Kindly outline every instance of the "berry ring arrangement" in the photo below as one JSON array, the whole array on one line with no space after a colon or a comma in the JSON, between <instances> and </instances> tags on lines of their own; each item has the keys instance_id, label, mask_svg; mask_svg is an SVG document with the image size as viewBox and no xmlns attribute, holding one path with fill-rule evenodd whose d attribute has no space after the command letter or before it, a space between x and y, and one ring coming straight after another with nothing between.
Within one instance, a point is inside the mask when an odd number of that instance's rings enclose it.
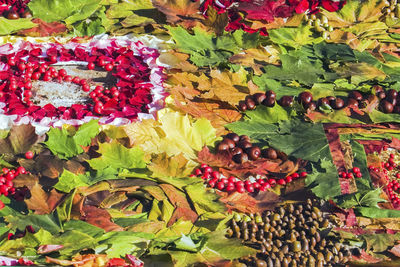
<instances>
[{"instance_id":1,"label":"berry ring arrangement","mask_svg":"<svg viewBox=\"0 0 400 267\"><path fill-rule=\"evenodd\" d=\"M0 266L87 266L100 267L123 266L230 266L234 267L317 266L400 266L400 3L396 0L196 0L87 0L0 0Z\"/></svg>"}]
</instances>

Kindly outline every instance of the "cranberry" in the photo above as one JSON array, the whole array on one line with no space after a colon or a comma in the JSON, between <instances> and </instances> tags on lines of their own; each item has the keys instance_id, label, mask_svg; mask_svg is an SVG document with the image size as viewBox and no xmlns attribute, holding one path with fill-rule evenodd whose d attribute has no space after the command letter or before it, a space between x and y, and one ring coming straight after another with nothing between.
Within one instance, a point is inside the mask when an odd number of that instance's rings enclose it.
<instances>
[{"instance_id":1,"label":"cranberry","mask_svg":"<svg viewBox=\"0 0 400 267\"><path fill-rule=\"evenodd\" d=\"M34 157L34 153L31 151L27 151L25 154L25 158L28 159L32 159Z\"/></svg>"},{"instance_id":2,"label":"cranberry","mask_svg":"<svg viewBox=\"0 0 400 267\"><path fill-rule=\"evenodd\" d=\"M89 62L87 66L88 70L93 70L95 68L95 64L93 62Z\"/></svg>"}]
</instances>

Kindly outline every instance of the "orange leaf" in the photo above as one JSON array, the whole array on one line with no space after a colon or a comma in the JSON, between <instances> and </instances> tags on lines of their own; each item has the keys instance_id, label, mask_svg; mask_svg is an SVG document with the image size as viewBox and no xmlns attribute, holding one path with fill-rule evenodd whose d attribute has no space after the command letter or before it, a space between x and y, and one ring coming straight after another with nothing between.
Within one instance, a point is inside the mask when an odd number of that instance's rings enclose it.
<instances>
[{"instance_id":1,"label":"orange leaf","mask_svg":"<svg viewBox=\"0 0 400 267\"><path fill-rule=\"evenodd\" d=\"M200 20L204 18L199 14L200 1L182 0L152 0L153 6L166 15L167 19L167 22L172 23L176 23L181 21L185 22L185 26L189 27L195 25L196 23L194 19Z\"/></svg>"},{"instance_id":2,"label":"orange leaf","mask_svg":"<svg viewBox=\"0 0 400 267\"><path fill-rule=\"evenodd\" d=\"M251 213L262 212L265 210L272 210L276 205L279 201L279 196L273 192L269 191L264 192L257 193L256 199L249 194L236 192L229 194L222 192L217 193L222 196L219 200L224 203L227 207L229 211L234 211L246 213Z\"/></svg>"}]
</instances>

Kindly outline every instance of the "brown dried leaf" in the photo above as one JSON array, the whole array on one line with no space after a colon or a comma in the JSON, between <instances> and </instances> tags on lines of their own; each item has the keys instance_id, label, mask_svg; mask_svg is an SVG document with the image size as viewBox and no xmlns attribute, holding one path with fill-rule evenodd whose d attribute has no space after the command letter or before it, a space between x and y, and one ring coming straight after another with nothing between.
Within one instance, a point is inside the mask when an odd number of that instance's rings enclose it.
<instances>
[{"instance_id":1,"label":"brown dried leaf","mask_svg":"<svg viewBox=\"0 0 400 267\"><path fill-rule=\"evenodd\" d=\"M30 198L25 200L26 205L29 209L34 210L35 214L48 214L52 212L56 207L59 203L64 194L59 193L54 189L49 192L51 193L46 193L38 183L36 183L30 190L31 194Z\"/></svg>"},{"instance_id":2,"label":"brown dried leaf","mask_svg":"<svg viewBox=\"0 0 400 267\"><path fill-rule=\"evenodd\" d=\"M269 191L265 191L267 192L262 192L258 193L256 197L253 197L249 194L245 193L241 194L242 193L235 192L231 194L228 194L224 192L218 192L218 194L222 196L219 200L225 204L229 212L234 211L248 213L254 213L259 212L261 213L265 210L273 210L277 203L279 203L279 196L273 192Z\"/></svg>"},{"instance_id":3,"label":"brown dried leaf","mask_svg":"<svg viewBox=\"0 0 400 267\"><path fill-rule=\"evenodd\" d=\"M199 152L198 153L198 158L197 160L201 163L203 163L213 167L226 167L230 164L231 160L230 155L227 153L222 153L214 154L210 152L209 148L206 146Z\"/></svg>"},{"instance_id":4,"label":"brown dried leaf","mask_svg":"<svg viewBox=\"0 0 400 267\"><path fill-rule=\"evenodd\" d=\"M54 179L60 176L63 170L64 164L62 160L55 156L51 155L46 155L40 154L35 160L35 170L41 173L42 175L43 176Z\"/></svg>"},{"instance_id":5,"label":"brown dried leaf","mask_svg":"<svg viewBox=\"0 0 400 267\"><path fill-rule=\"evenodd\" d=\"M111 221L111 217L107 210L101 209L93 206L87 205L83 207L83 214L81 214L81 219L93 225L103 229L108 232L111 231L123 231L124 229Z\"/></svg>"},{"instance_id":6,"label":"brown dried leaf","mask_svg":"<svg viewBox=\"0 0 400 267\"><path fill-rule=\"evenodd\" d=\"M198 214L190 208L189 208L178 206L174 211L167 225L169 227L173 225L174 223L180 219L191 221L193 223L197 220L198 216Z\"/></svg>"},{"instance_id":7,"label":"brown dried leaf","mask_svg":"<svg viewBox=\"0 0 400 267\"><path fill-rule=\"evenodd\" d=\"M22 187L26 186L28 189L32 189L35 185L39 183L39 177L35 175L31 174L21 174L14 178L13 181L14 187L19 188L17 187Z\"/></svg>"},{"instance_id":8,"label":"brown dried leaf","mask_svg":"<svg viewBox=\"0 0 400 267\"><path fill-rule=\"evenodd\" d=\"M30 29L23 30L18 32L18 34L23 36L40 37L44 37L51 36L60 35L67 32L67 26L59 22L52 22L48 23L38 18L36 18L31 21L38 25Z\"/></svg>"}]
</instances>

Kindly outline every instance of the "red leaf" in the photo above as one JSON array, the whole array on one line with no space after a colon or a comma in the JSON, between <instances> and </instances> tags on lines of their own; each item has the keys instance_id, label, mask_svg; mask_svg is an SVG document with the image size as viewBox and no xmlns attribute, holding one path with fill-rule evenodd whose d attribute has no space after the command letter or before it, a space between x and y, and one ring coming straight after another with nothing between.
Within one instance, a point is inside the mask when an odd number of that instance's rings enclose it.
<instances>
[{"instance_id":1,"label":"red leaf","mask_svg":"<svg viewBox=\"0 0 400 267\"><path fill-rule=\"evenodd\" d=\"M212 167L225 167L229 165L231 161L229 153L224 153L212 154L207 146L205 146L198 154L198 162L206 164Z\"/></svg>"},{"instance_id":2,"label":"red leaf","mask_svg":"<svg viewBox=\"0 0 400 267\"><path fill-rule=\"evenodd\" d=\"M37 26L30 29L23 30L19 32L20 35L38 37L43 37L55 35L58 35L67 31L67 27L63 24L59 22L55 22L47 23L43 21L40 19L36 18L31 21L37 24Z\"/></svg>"},{"instance_id":3,"label":"red leaf","mask_svg":"<svg viewBox=\"0 0 400 267\"><path fill-rule=\"evenodd\" d=\"M352 256L352 259L358 261L363 261L369 263L377 263L382 261L382 259L378 258L375 257L371 255L366 252L364 251L366 250L361 250L361 255L359 256Z\"/></svg>"},{"instance_id":4,"label":"red leaf","mask_svg":"<svg viewBox=\"0 0 400 267\"><path fill-rule=\"evenodd\" d=\"M400 150L400 140L394 137L392 137L392 141L393 142L389 143L389 147L394 148L398 150Z\"/></svg>"},{"instance_id":5,"label":"red leaf","mask_svg":"<svg viewBox=\"0 0 400 267\"><path fill-rule=\"evenodd\" d=\"M252 20L264 20L268 22L273 22L275 17L286 17L290 16L294 8L287 5L285 0L270 1L272 0L263 0L261 1L257 1L239 2L239 10L247 13L246 18Z\"/></svg>"},{"instance_id":6,"label":"red leaf","mask_svg":"<svg viewBox=\"0 0 400 267\"><path fill-rule=\"evenodd\" d=\"M222 196L219 200L225 204L229 211L229 212L234 211L247 213L251 213L262 212L266 210L273 210L279 201L279 196L273 192L269 191L261 192L255 197L253 197L249 194L245 193L240 193L236 192L229 194L222 192L217 191L217 195L218 194Z\"/></svg>"}]
</instances>

